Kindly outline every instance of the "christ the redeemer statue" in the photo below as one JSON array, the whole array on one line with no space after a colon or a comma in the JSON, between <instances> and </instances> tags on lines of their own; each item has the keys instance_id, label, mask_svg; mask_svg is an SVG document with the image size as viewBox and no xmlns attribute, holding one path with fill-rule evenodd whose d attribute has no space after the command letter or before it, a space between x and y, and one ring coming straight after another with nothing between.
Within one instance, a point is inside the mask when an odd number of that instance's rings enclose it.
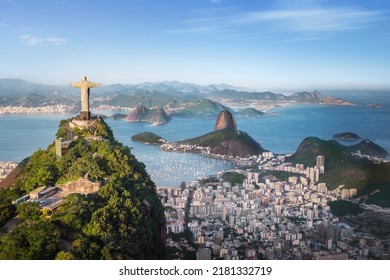
<instances>
[{"instance_id":1,"label":"christ the redeemer statue","mask_svg":"<svg viewBox=\"0 0 390 280\"><path fill-rule=\"evenodd\" d=\"M81 106L80 119L83 120L90 120L91 116L89 109L89 100L90 90L88 89L93 88L103 84L101 83L97 83L88 81L86 76L85 75L83 81L71 83L71 86L82 89L81 90Z\"/></svg>"}]
</instances>

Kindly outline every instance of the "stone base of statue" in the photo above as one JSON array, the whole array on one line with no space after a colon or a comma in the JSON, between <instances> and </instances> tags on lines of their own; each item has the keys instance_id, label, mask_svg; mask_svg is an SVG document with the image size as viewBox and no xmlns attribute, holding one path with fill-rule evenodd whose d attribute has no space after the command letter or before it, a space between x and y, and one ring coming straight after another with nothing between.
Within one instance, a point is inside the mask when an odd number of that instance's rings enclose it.
<instances>
[{"instance_id":1,"label":"stone base of statue","mask_svg":"<svg viewBox=\"0 0 390 280\"><path fill-rule=\"evenodd\" d=\"M77 128L82 129L87 128L96 127L99 120L100 119L96 118L89 120L82 120L79 118L73 118L69 123L70 128Z\"/></svg>"},{"instance_id":2,"label":"stone base of statue","mask_svg":"<svg viewBox=\"0 0 390 280\"><path fill-rule=\"evenodd\" d=\"M89 111L81 111L80 114L80 120L84 120L86 121L91 119L91 112Z\"/></svg>"}]
</instances>

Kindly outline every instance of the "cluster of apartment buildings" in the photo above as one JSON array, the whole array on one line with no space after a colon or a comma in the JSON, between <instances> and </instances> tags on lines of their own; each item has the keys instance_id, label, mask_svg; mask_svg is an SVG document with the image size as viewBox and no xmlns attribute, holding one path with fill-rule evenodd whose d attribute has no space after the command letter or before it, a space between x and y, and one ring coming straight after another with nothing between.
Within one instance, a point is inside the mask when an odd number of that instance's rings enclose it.
<instances>
[{"instance_id":1,"label":"cluster of apartment buildings","mask_svg":"<svg viewBox=\"0 0 390 280\"><path fill-rule=\"evenodd\" d=\"M0 115L3 114L59 114L57 113L63 114L67 114L73 111L74 111L75 107L73 106L62 105L60 104L61 105L41 106L36 107L14 106L0 106Z\"/></svg>"},{"instance_id":2,"label":"cluster of apartment buildings","mask_svg":"<svg viewBox=\"0 0 390 280\"><path fill-rule=\"evenodd\" d=\"M313 167L306 167L302 164L293 165L285 161L286 155L282 155L276 156L271 152L265 152L261 154L263 155L258 156L257 161L259 164L259 170L263 170L282 171L286 172L295 173L299 175L302 175L313 183L318 182L321 174L324 174L325 170L325 157L320 155L316 157L316 165Z\"/></svg>"},{"instance_id":3,"label":"cluster of apartment buildings","mask_svg":"<svg viewBox=\"0 0 390 280\"><path fill-rule=\"evenodd\" d=\"M366 233L358 231L332 214L328 205L330 201L350 198L356 194L356 189L345 189L340 187L330 192L325 183L317 183L319 177L325 170L324 157L318 157L316 166L307 168L302 165L292 166L284 161L284 157L275 157L271 154L264 154L258 158L260 169L280 170L296 173L296 176L291 176L284 182L272 176L264 177L258 172L246 172L246 178L241 185L232 186L229 182L200 183L196 181L188 188L160 188L158 192L166 209L167 233L179 233L189 229L196 245L198 259L348 259L363 259L382 256L387 253L379 240ZM186 213L189 219L185 222Z\"/></svg>"},{"instance_id":4,"label":"cluster of apartment buildings","mask_svg":"<svg viewBox=\"0 0 390 280\"><path fill-rule=\"evenodd\" d=\"M6 161L0 161L0 181L6 177L7 177L8 174L16 167L18 163L14 162Z\"/></svg>"},{"instance_id":5,"label":"cluster of apartment buildings","mask_svg":"<svg viewBox=\"0 0 390 280\"><path fill-rule=\"evenodd\" d=\"M170 151L179 152L177 151L184 152L197 152L205 154L210 154L210 148L208 147L201 146L189 144L180 144L173 142L166 142L160 146L160 149L166 151Z\"/></svg>"},{"instance_id":6,"label":"cluster of apartment buildings","mask_svg":"<svg viewBox=\"0 0 390 280\"><path fill-rule=\"evenodd\" d=\"M179 152L191 152L200 153L205 156L224 160L228 160L234 162L238 165L245 165L251 163L252 163L257 160L257 157L255 156L244 157L212 153L212 152L211 148L207 146L202 146L194 144L182 144L174 142L166 142L160 146L160 149L164 151Z\"/></svg>"}]
</instances>

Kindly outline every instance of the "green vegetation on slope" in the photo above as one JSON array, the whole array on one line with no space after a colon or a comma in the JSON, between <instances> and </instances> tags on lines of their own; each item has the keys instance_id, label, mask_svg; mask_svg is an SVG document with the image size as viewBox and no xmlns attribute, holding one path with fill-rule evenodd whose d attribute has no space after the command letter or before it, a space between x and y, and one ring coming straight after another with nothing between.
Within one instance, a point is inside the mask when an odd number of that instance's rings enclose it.
<instances>
[{"instance_id":1,"label":"green vegetation on slope","mask_svg":"<svg viewBox=\"0 0 390 280\"><path fill-rule=\"evenodd\" d=\"M245 132L228 129L223 129L221 130L214 131L198 137L181 141L178 143L188 144L192 144L206 147L210 147L213 154L221 154L231 156L236 156L245 157L253 155L257 155L265 150L251 137Z\"/></svg>"},{"instance_id":2,"label":"green vegetation on slope","mask_svg":"<svg viewBox=\"0 0 390 280\"><path fill-rule=\"evenodd\" d=\"M325 141L315 137L309 137L304 139L297 150L296 152L297 153L286 159L294 164L298 163L302 163L308 166L315 166L316 157L319 155L325 156L325 174L321 175L320 182L326 182L329 188L333 189L342 184L349 188L359 188L359 195L364 193L364 189L369 187L370 185L377 187L390 183L390 163L375 163L364 158L357 158L351 155L347 147L343 146L334 140Z\"/></svg>"},{"instance_id":3,"label":"green vegetation on slope","mask_svg":"<svg viewBox=\"0 0 390 280\"><path fill-rule=\"evenodd\" d=\"M240 116L251 118L256 118L261 116L265 114L264 113L260 111L253 108L247 108L237 112L237 115Z\"/></svg>"},{"instance_id":4,"label":"green vegetation on slope","mask_svg":"<svg viewBox=\"0 0 390 280\"><path fill-rule=\"evenodd\" d=\"M244 179L245 181L246 177L246 176L240 173L234 172L227 172L223 174L223 180L224 180L231 183L232 186L237 185L242 185Z\"/></svg>"},{"instance_id":5,"label":"green vegetation on slope","mask_svg":"<svg viewBox=\"0 0 390 280\"><path fill-rule=\"evenodd\" d=\"M359 205L352 202L343 200L338 200L340 201L333 201L328 203L331 209L332 213L338 216L355 215L363 213L363 210Z\"/></svg>"},{"instance_id":6,"label":"green vegetation on slope","mask_svg":"<svg viewBox=\"0 0 390 280\"><path fill-rule=\"evenodd\" d=\"M261 172L262 177L265 178L269 176L277 178L280 181L288 181L288 178L291 177L295 176L296 178L297 174L295 173L283 171L271 170L266 170Z\"/></svg>"},{"instance_id":7,"label":"green vegetation on slope","mask_svg":"<svg viewBox=\"0 0 390 280\"><path fill-rule=\"evenodd\" d=\"M118 94L114 95L112 99L108 101L103 101L98 104L105 104L113 106L128 107L135 107L138 105L143 105L149 108L153 107L174 108L181 106L181 104L187 102L185 99L176 95L171 95L163 92L157 91L150 91L137 89L133 93L126 95L122 94Z\"/></svg>"},{"instance_id":8,"label":"green vegetation on slope","mask_svg":"<svg viewBox=\"0 0 390 280\"><path fill-rule=\"evenodd\" d=\"M0 188L0 227L4 225L8 220L14 216L16 210L16 206L12 205L12 200L16 198L17 196L16 192L8 189L2 190Z\"/></svg>"},{"instance_id":9,"label":"green vegetation on slope","mask_svg":"<svg viewBox=\"0 0 390 280\"><path fill-rule=\"evenodd\" d=\"M359 150L361 154L370 156L383 158L387 156L389 154L388 153L385 149L380 146L369 140L365 139L366 140L362 140L359 144L353 145L347 147L349 151L356 153Z\"/></svg>"},{"instance_id":10,"label":"green vegetation on slope","mask_svg":"<svg viewBox=\"0 0 390 280\"><path fill-rule=\"evenodd\" d=\"M128 115L126 114L120 113L116 113L112 115L108 118L115 120L120 119L126 118L125 117Z\"/></svg>"},{"instance_id":11,"label":"green vegetation on slope","mask_svg":"<svg viewBox=\"0 0 390 280\"><path fill-rule=\"evenodd\" d=\"M54 259L56 253L60 250L61 228L55 223L51 221L42 220L31 223L23 223L12 230L11 232L0 237L0 259L17 260L21 260L26 259L30 260L49 259Z\"/></svg>"},{"instance_id":12,"label":"green vegetation on slope","mask_svg":"<svg viewBox=\"0 0 390 280\"><path fill-rule=\"evenodd\" d=\"M364 202L367 204L375 204L381 206L381 207L390 208L390 184L388 181L387 183L379 184L375 184L369 185L366 189L365 193L369 192L368 199Z\"/></svg>"},{"instance_id":13,"label":"green vegetation on slope","mask_svg":"<svg viewBox=\"0 0 390 280\"><path fill-rule=\"evenodd\" d=\"M26 213L25 207L34 206L18 206L18 212L23 215L21 224L12 231L0 237L0 259L52 259L56 258L93 259L155 259L164 257L164 245L161 234L165 221L163 208L155 190L155 186L146 172L143 164L137 161L128 148L115 141L108 126L101 120L96 126L87 130L73 129L78 138L74 140L67 154L60 158L56 158L54 151L54 144L50 145L47 150L39 150L32 155L29 162L12 184L12 189L28 192L37 187L44 185L54 185L85 177L93 181L99 181L104 183L99 192L85 196L78 194L70 195L64 199L64 203L54 211L50 218L37 216L31 208L31 216ZM68 121L63 121L57 135L66 137L69 128ZM104 135L103 140L92 140L87 137L93 135Z\"/></svg>"},{"instance_id":14,"label":"green vegetation on slope","mask_svg":"<svg viewBox=\"0 0 390 280\"><path fill-rule=\"evenodd\" d=\"M212 101L208 99L203 99L193 105L191 105L187 107L183 110L176 111L173 115L173 116L182 117L195 117L208 118L215 119L222 110L228 110L232 112L233 112L231 109L217 102Z\"/></svg>"}]
</instances>

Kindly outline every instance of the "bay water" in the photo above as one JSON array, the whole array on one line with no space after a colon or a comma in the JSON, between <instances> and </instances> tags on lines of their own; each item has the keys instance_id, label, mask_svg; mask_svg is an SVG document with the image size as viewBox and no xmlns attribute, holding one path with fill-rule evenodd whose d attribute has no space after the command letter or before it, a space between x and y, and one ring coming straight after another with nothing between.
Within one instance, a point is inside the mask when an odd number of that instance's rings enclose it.
<instances>
[{"instance_id":1,"label":"bay water","mask_svg":"<svg viewBox=\"0 0 390 280\"><path fill-rule=\"evenodd\" d=\"M390 92L372 92L346 93L340 92L337 96L343 97L355 103L355 106L337 106L305 104L274 108L259 118L251 119L240 117L236 118L238 129L248 133L266 149L274 152L283 154L295 152L302 140L309 136L314 136L324 139L331 139L334 134L342 132L353 132L364 138L370 139L390 152ZM144 131L151 131L170 141L192 138L213 131L214 121L194 118L188 119L174 118L170 123L160 126L152 126L148 123L129 123L122 120L106 120L107 124L111 127L117 140L130 147L138 160L145 164L148 172L158 186L177 186L183 181L188 183L195 179L235 167L233 163L226 161L208 158L197 154L165 152L153 145L146 145L131 141L131 136ZM48 145L54 141L59 121L71 117L70 115L0 115L0 161L20 161L31 154L39 148L46 149ZM366 104L379 104L382 108L368 108ZM92 110L93 113L103 113L110 115L117 112L105 112ZM354 144L358 142L341 142L345 144Z\"/></svg>"}]
</instances>

